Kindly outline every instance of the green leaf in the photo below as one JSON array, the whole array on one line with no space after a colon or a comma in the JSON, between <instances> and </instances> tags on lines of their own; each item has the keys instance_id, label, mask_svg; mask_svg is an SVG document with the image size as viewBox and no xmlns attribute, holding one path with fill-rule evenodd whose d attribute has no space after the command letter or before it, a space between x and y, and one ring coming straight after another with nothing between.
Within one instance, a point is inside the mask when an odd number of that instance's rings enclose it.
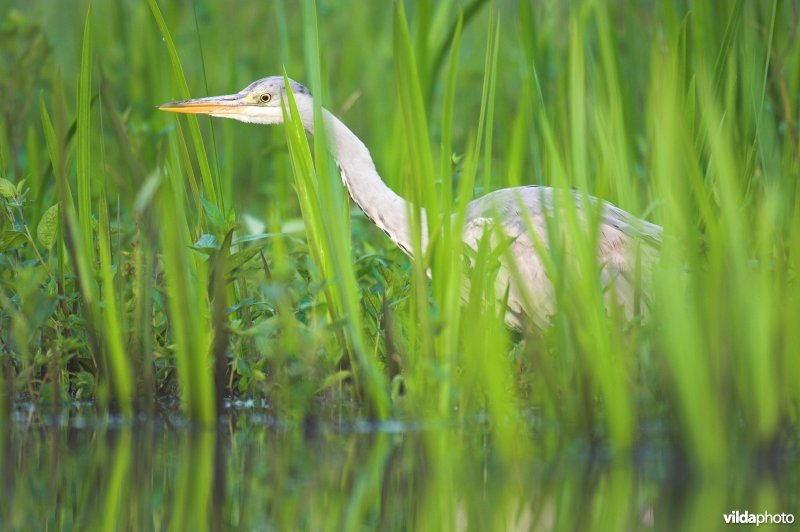
<instances>
[{"instance_id":1,"label":"green leaf","mask_svg":"<svg viewBox=\"0 0 800 532\"><path fill-rule=\"evenodd\" d=\"M237 358L235 364L236 362L236 368L238 373L242 375L249 375L252 370L250 363L246 360L242 358Z\"/></svg>"},{"instance_id":2,"label":"green leaf","mask_svg":"<svg viewBox=\"0 0 800 532\"><path fill-rule=\"evenodd\" d=\"M37 227L37 237L39 241L46 249L50 249L54 242L57 233L59 217L59 213L58 204L56 203L49 208L43 215Z\"/></svg>"},{"instance_id":3,"label":"green leaf","mask_svg":"<svg viewBox=\"0 0 800 532\"><path fill-rule=\"evenodd\" d=\"M26 240L26 236L24 232L12 230L5 230L0 237L0 251L5 251L21 246Z\"/></svg>"},{"instance_id":4,"label":"green leaf","mask_svg":"<svg viewBox=\"0 0 800 532\"><path fill-rule=\"evenodd\" d=\"M257 255L261 248L255 247L251 247L237 252L232 255L229 259L229 271L233 271L245 264L248 261Z\"/></svg>"},{"instance_id":5,"label":"green leaf","mask_svg":"<svg viewBox=\"0 0 800 532\"><path fill-rule=\"evenodd\" d=\"M76 171L78 211L78 219L83 245L89 259L88 263L94 265L93 220L91 205L93 194L93 181L91 173L92 163L91 138L92 66L93 62L92 41L92 9L89 5L86 15L82 46L80 72L78 87L78 95L76 125L76 141L77 163Z\"/></svg>"},{"instance_id":6,"label":"green leaf","mask_svg":"<svg viewBox=\"0 0 800 532\"><path fill-rule=\"evenodd\" d=\"M219 208L215 204L204 197L201 197L201 202L205 213L207 217L212 230L217 233L223 233L225 228L225 220L223 215Z\"/></svg>"},{"instance_id":7,"label":"green leaf","mask_svg":"<svg viewBox=\"0 0 800 532\"><path fill-rule=\"evenodd\" d=\"M290 236L284 233L279 233L263 233L247 235L233 239L232 245L234 246L266 239L276 238L274 237L283 238L293 241L300 244L304 244L303 240Z\"/></svg>"},{"instance_id":8,"label":"green leaf","mask_svg":"<svg viewBox=\"0 0 800 532\"><path fill-rule=\"evenodd\" d=\"M0 178L0 196L5 197L3 198L9 199L13 197L16 192L16 188L13 183L3 178Z\"/></svg>"},{"instance_id":9,"label":"green leaf","mask_svg":"<svg viewBox=\"0 0 800 532\"><path fill-rule=\"evenodd\" d=\"M203 234L191 247L196 250L201 251L211 251L220 249L220 244L218 240L214 235L210 234Z\"/></svg>"},{"instance_id":10,"label":"green leaf","mask_svg":"<svg viewBox=\"0 0 800 532\"><path fill-rule=\"evenodd\" d=\"M352 372L348 370L342 370L337 372L336 372L329 375L325 378L321 386L318 388L317 393L333 387L338 385L346 380L352 376Z\"/></svg>"}]
</instances>

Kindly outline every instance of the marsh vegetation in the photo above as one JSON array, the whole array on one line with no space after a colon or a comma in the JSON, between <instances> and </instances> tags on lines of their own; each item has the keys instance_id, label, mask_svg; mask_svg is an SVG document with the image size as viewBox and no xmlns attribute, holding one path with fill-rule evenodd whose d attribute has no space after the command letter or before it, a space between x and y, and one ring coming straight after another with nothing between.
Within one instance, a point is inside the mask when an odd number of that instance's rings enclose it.
<instances>
[{"instance_id":1,"label":"marsh vegetation","mask_svg":"<svg viewBox=\"0 0 800 532\"><path fill-rule=\"evenodd\" d=\"M480 529L528 527L579 529L718 527L731 508L796 512L798 472L796 460L800 390L800 293L797 286L797 254L800 249L800 40L797 2L434 2L281 1L266 3L144 1L3 3L0 11L0 445L7 493L0 508L0 527L19 528L36 521L54 528L295 528ZM649 312L630 319L606 308L595 255L596 232L570 217L553 222L571 245L553 245L545 257L557 304L549 325L519 332L507 328L495 292L496 260L486 248L466 262L459 229L443 221L482 193L520 184L544 184L598 196L665 228ZM232 92L257 78L285 73L300 82L365 141L385 182L438 220L430 248L411 261L349 201L321 136L307 137L297 119L277 128L158 113L155 106L165 101ZM242 410L236 401L256 401L263 408Z\"/></svg>"}]
</instances>

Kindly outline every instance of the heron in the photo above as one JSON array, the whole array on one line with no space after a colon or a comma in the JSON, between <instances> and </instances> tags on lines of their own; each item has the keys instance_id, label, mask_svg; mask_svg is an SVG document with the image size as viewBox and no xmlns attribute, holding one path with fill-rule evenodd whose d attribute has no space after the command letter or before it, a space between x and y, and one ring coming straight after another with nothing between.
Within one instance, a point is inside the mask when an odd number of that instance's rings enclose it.
<instances>
[{"instance_id":1,"label":"heron","mask_svg":"<svg viewBox=\"0 0 800 532\"><path fill-rule=\"evenodd\" d=\"M464 242L475 250L489 230L507 236L508 247L502 255L496 281L497 293L503 294L507 304L505 320L510 327L520 330L531 324L544 326L555 312L555 290L539 252L548 244L548 221L561 198L571 196L580 217L586 226L588 204L599 209L597 259L606 305L621 307L629 319L640 311L641 301L650 301L640 279L648 278L657 259L663 228L639 218L605 201L571 190L566 195L559 189L546 186L528 185L495 190L467 204L461 235ZM367 147L344 123L326 109L322 109L329 147L340 171L343 183L353 201L375 225L385 232L394 243L413 259L412 244L411 207L408 201L392 190L381 178ZM175 101L157 106L160 110L180 113L201 114L259 124L281 124L284 120L283 105L287 105L287 90L291 90L300 117L307 133L314 134L314 103L310 91L298 82L288 79L288 89L284 76L271 76L256 81L234 94ZM421 213L422 249L427 247L428 235L424 208Z\"/></svg>"}]
</instances>

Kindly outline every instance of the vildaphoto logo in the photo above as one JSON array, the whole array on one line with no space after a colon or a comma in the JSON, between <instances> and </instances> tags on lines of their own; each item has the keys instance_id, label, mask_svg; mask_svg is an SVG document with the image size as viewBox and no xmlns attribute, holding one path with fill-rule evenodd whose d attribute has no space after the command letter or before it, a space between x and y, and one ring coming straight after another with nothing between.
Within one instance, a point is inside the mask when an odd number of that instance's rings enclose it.
<instances>
[{"instance_id":1,"label":"vildaphoto logo","mask_svg":"<svg viewBox=\"0 0 800 532\"><path fill-rule=\"evenodd\" d=\"M748 511L740 511L736 510L723 515L725 524L754 524L757 526L764 524L792 524L796 521L794 515L790 513L779 513L773 514L766 511L759 513L752 513Z\"/></svg>"}]
</instances>

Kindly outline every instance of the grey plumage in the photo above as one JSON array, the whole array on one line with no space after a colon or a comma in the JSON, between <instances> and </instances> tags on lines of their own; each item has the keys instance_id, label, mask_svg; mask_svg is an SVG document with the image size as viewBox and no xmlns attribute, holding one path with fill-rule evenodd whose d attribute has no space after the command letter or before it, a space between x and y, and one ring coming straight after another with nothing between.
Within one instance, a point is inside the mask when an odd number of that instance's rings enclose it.
<instances>
[{"instance_id":1,"label":"grey plumage","mask_svg":"<svg viewBox=\"0 0 800 532\"><path fill-rule=\"evenodd\" d=\"M501 267L497 277L495 291L502 296L508 288L507 323L517 329L531 322L543 327L555 310L553 286L548 277L544 261L536 248L551 252L554 245L552 237L566 238L563 232L555 232L558 226L564 227L568 202L574 202L582 229L587 230L591 227L584 204L584 197L577 191L560 190L542 186L527 186L497 190L473 201L468 206L463 240L475 249L488 230L500 234L492 236L493 245L499 245L498 237L509 238L507 251L500 256ZM646 312L649 301L649 288L652 268L658 259L662 230L660 226L641 220L607 202L588 196L592 207L601 209L597 223L598 238L596 255L600 278L607 305L620 305L629 319L634 316L638 299L642 312ZM575 243L566 241L560 245L567 260L574 251Z\"/></svg>"}]
</instances>

